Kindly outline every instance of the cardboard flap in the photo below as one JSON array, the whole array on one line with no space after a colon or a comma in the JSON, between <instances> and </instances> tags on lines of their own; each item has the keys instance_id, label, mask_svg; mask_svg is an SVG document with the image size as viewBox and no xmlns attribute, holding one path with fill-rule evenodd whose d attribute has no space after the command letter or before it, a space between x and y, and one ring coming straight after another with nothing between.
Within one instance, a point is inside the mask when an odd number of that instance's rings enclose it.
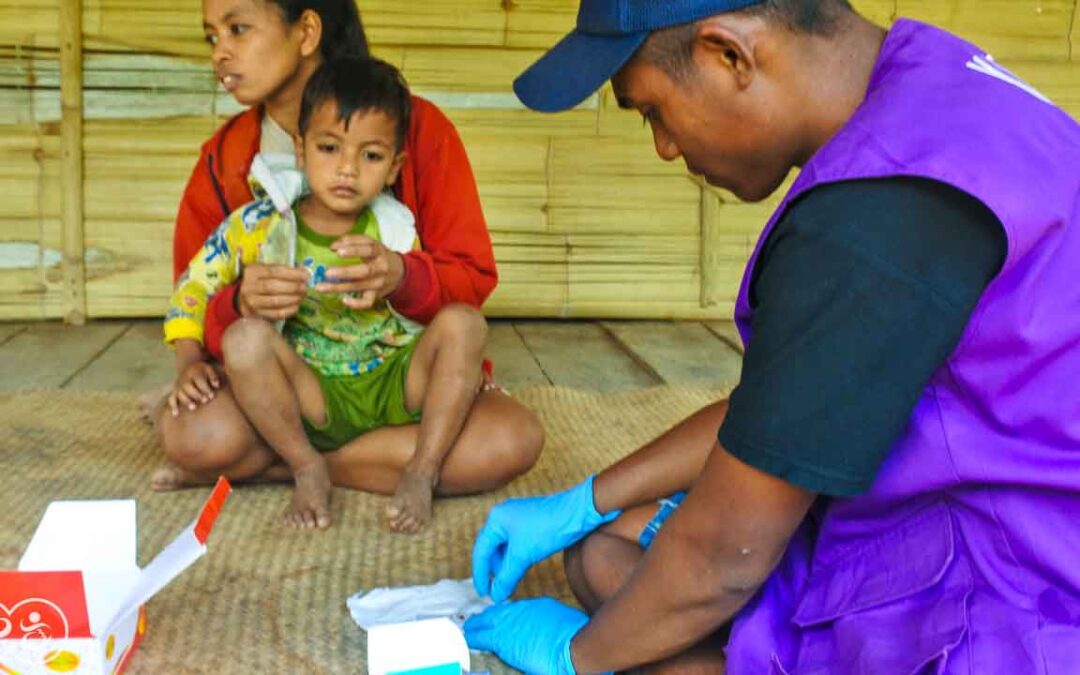
<instances>
[{"instance_id":1,"label":"cardboard flap","mask_svg":"<svg viewBox=\"0 0 1080 675\"><path fill-rule=\"evenodd\" d=\"M136 502L132 500L113 500L109 501L57 501L49 504L19 564L19 571L69 571L76 570L92 572L133 573L137 572L137 523Z\"/></svg>"},{"instance_id":2,"label":"cardboard flap","mask_svg":"<svg viewBox=\"0 0 1080 675\"><path fill-rule=\"evenodd\" d=\"M140 572L124 602L118 606L110 624L123 620L157 593L206 552L205 541L225 501L231 492L231 487L226 479L220 478L214 490L197 517L179 536L160 553Z\"/></svg>"},{"instance_id":3,"label":"cardboard flap","mask_svg":"<svg viewBox=\"0 0 1080 675\"><path fill-rule=\"evenodd\" d=\"M91 637L90 624L84 590L83 574L77 571L61 572L30 572L0 571L0 639L53 640Z\"/></svg>"}]
</instances>

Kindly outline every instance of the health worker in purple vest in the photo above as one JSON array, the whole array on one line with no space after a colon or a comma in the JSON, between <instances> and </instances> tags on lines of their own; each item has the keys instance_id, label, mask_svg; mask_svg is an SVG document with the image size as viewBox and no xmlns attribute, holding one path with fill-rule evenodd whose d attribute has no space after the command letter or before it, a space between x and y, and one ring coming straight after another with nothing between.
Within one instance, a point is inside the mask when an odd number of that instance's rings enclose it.
<instances>
[{"instance_id":1,"label":"health worker in purple vest","mask_svg":"<svg viewBox=\"0 0 1080 675\"><path fill-rule=\"evenodd\" d=\"M741 380L729 400L707 407L605 471L558 495L508 501L492 511L473 548L474 585L500 603L465 624L467 641L530 673L610 672L653 663L660 672L946 674L1080 673L1080 124L980 48L932 26L901 18L888 31L866 20L842 0L582 0L576 29L517 80L514 90L530 108L551 112L580 105L610 79L617 102L643 116L662 160L683 159L689 171L749 202L764 199L799 169L747 265L734 314L746 348ZM530 565L563 550L566 575L585 613L551 599L507 600Z\"/></svg>"}]
</instances>

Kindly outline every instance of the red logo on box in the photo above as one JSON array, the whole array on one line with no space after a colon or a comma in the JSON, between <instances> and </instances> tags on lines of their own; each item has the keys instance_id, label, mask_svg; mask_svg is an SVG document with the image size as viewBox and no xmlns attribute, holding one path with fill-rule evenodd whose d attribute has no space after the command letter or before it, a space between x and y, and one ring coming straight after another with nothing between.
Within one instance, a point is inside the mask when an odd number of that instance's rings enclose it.
<instances>
[{"instance_id":1,"label":"red logo on box","mask_svg":"<svg viewBox=\"0 0 1080 675\"><path fill-rule=\"evenodd\" d=\"M26 572L0 571L0 639L55 640L92 637L90 629L82 572Z\"/></svg>"}]
</instances>

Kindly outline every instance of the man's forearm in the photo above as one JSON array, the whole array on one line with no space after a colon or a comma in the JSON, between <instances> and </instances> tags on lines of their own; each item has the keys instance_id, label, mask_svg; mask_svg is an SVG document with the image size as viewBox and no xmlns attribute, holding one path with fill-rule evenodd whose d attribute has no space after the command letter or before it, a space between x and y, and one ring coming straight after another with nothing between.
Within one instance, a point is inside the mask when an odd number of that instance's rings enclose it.
<instances>
[{"instance_id":1,"label":"man's forearm","mask_svg":"<svg viewBox=\"0 0 1080 675\"><path fill-rule=\"evenodd\" d=\"M573 640L572 653L578 672L606 672L654 662L680 652L702 640L730 619L752 596L776 566L816 495L741 462L715 443L704 468L683 505L671 516L625 586L595 614L592 621Z\"/></svg>"},{"instance_id":2,"label":"man's forearm","mask_svg":"<svg viewBox=\"0 0 1080 675\"><path fill-rule=\"evenodd\" d=\"M656 662L682 652L708 637L733 616L752 595L757 586L745 587L724 571L734 569L722 561L712 560L691 540L662 532L626 586L596 613L591 621L572 642L572 655L578 673L611 672Z\"/></svg>"},{"instance_id":3,"label":"man's forearm","mask_svg":"<svg viewBox=\"0 0 1080 675\"><path fill-rule=\"evenodd\" d=\"M724 400L702 409L661 436L598 475L594 487L595 504L599 513L607 513L618 509L622 510L654 501L690 487L700 474L716 441L716 435L727 412L728 402Z\"/></svg>"}]
</instances>

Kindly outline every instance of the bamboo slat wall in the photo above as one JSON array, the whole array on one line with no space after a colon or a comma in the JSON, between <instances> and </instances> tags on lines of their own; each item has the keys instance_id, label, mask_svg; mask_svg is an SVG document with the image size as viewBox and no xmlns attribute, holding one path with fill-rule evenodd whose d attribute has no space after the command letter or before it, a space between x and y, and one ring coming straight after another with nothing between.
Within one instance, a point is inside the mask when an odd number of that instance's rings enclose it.
<instances>
[{"instance_id":1,"label":"bamboo slat wall","mask_svg":"<svg viewBox=\"0 0 1080 675\"><path fill-rule=\"evenodd\" d=\"M698 184L679 163L666 164L656 159L649 134L635 115L618 111L607 89L576 110L549 117L522 110L510 90L511 79L572 26L578 0L360 0L361 9L377 54L401 67L415 90L443 107L458 126L473 159L503 279L486 308L491 315L613 317L729 317L745 259L775 202L750 205ZM5 188L0 210L0 319L160 315L170 287L171 219L200 144L236 106L216 89L200 32L200 0L0 0L0 180ZM900 15L927 20L974 40L1075 115L1080 117L1080 20L1076 0L856 0L859 10L885 25ZM61 57L76 46L64 41L60 16L81 4L82 84ZM84 100L82 119L61 105L61 83L66 101ZM81 175L83 190L64 184ZM81 125L83 141L70 144Z\"/></svg>"}]
</instances>

